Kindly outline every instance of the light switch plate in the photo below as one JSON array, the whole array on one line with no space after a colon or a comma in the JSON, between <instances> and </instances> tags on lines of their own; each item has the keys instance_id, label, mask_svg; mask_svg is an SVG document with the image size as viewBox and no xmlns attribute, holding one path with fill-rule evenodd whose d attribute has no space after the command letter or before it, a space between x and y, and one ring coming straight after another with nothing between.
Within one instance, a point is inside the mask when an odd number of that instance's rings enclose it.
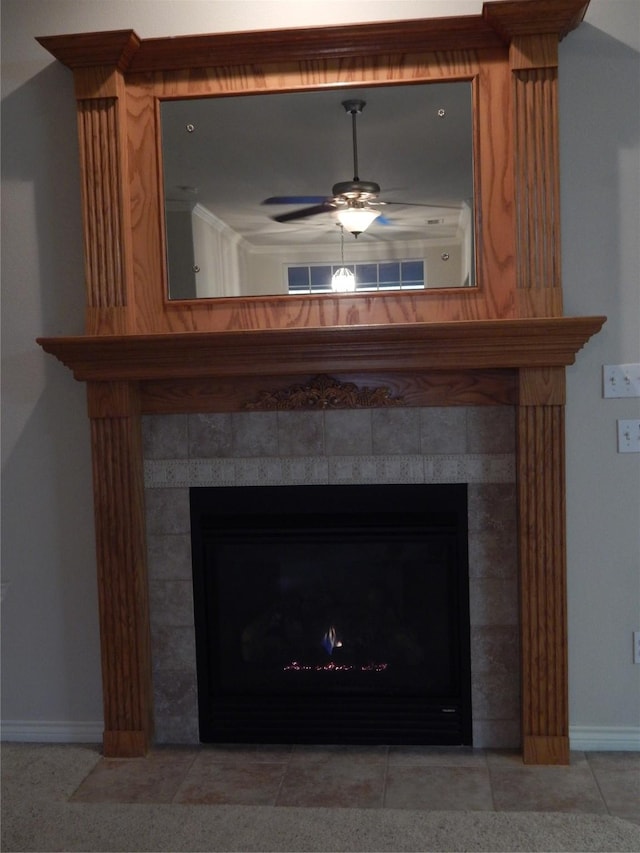
<instances>
[{"instance_id":1,"label":"light switch plate","mask_svg":"<svg viewBox=\"0 0 640 853\"><path fill-rule=\"evenodd\" d=\"M635 397L640 397L640 363L630 363L632 364L610 365L603 365L603 397L608 398Z\"/></svg>"},{"instance_id":2,"label":"light switch plate","mask_svg":"<svg viewBox=\"0 0 640 853\"><path fill-rule=\"evenodd\" d=\"M631 453L636 452L640 453L640 419L621 419L617 421L618 429L618 453Z\"/></svg>"}]
</instances>

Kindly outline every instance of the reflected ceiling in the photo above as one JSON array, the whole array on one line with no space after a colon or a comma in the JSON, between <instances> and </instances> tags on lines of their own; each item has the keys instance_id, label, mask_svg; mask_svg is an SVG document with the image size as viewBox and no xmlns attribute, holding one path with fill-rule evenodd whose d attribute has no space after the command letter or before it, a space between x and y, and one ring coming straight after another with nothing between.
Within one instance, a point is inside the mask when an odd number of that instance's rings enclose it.
<instances>
[{"instance_id":1,"label":"reflected ceiling","mask_svg":"<svg viewBox=\"0 0 640 853\"><path fill-rule=\"evenodd\" d=\"M264 199L273 196L330 196L333 184L354 179L351 117L344 111L342 100L356 98L367 102L357 122L359 179L380 184L380 200L399 203L382 206L382 214L358 240L392 241L456 236L462 201L471 202L473 194L471 84L464 82L345 89L334 88L311 92L240 96L163 102L161 110L166 203L171 206L200 204L254 246L290 246L336 242L336 218L332 212L284 223L275 222L271 217L297 209L298 205L263 205Z\"/></svg>"}]
</instances>

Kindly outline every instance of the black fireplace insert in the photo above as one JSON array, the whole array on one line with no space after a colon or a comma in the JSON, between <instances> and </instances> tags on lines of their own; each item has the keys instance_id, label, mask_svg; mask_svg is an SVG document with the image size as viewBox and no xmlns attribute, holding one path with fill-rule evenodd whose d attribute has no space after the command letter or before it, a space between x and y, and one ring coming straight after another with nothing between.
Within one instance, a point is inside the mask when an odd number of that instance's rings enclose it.
<instances>
[{"instance_id":1,"label":"black fireplace insert","mask_svg":"<svg viewBox=\"0 0 640 853\"><path fill-rule=\"evenodd\" d=\"M433 744L471 744L471 722L466 485L377 485L197 488L190 490L200 740L204 742Z\"/></svg>"}]
</instances>

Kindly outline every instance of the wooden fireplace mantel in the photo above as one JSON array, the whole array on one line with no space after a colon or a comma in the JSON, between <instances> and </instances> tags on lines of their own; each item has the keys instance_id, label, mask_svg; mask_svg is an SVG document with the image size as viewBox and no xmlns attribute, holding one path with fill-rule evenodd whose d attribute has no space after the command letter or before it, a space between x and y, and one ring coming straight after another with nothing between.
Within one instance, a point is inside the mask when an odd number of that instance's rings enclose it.
<instances>
[{"instance_id":1,"label":"wooden fireplace mantel","mask_svg":"<svg viewBox=\"0 0 640 853\"><path fill-rule=\"evenodd\" d=\"M604 323L605 317L557 317L377 326L366 326L173 334L39 338L38 343L72 370L76 379L83 381L131 381L204 377L272 376L297 374L343 372L371 373L392 371L411 372L539 367L564 367L573 363L576 353Z\"/></svg>"},{"instance_id":2,"label":"wooden fireplace mantel","mask_svg":"<svg viewBox=\"0 0 640 853\"><path fill-rule=\"evenodd\" d=\"M77 105L85 255L86 317L84 336L38 339L38 343L87 383L93 464L106 756L143 756L153 740L153 726L141 414L241 410L264 394L284 400L291 385L319 374L376 387L404 405L512 405L516 407L523 760L532 763L569 763L568 717L564 451L565 368L603 323L604 317L564 317L561 285L557 79L558 42L582 21L589 0L491 0L479 16L142 40L131 30L42 37L37 41L73 72ZM400 293L187 300L168 300L159 114L162 100L423 83L469 80L473 91L474 177L477 287Z\"/></svg>"}]
</instances>

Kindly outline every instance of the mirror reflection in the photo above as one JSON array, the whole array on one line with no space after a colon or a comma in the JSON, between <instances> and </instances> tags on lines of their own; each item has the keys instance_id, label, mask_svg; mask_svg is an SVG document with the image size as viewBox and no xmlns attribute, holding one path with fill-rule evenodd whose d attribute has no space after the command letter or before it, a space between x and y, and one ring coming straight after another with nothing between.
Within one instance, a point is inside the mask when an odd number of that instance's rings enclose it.
<instances>
[{"instance_id":1,"label":"mirror reflection","mask_svg":"<svg viewBox=\"0 0 640 853\"><path fill-rule=\"evenodd\" d=\"M163 101L161 113L169 291L170 299L321 293L340 291L374 292L474 286L473 160L471 83L454 82Z\"/></svg>"}]
</instances>

